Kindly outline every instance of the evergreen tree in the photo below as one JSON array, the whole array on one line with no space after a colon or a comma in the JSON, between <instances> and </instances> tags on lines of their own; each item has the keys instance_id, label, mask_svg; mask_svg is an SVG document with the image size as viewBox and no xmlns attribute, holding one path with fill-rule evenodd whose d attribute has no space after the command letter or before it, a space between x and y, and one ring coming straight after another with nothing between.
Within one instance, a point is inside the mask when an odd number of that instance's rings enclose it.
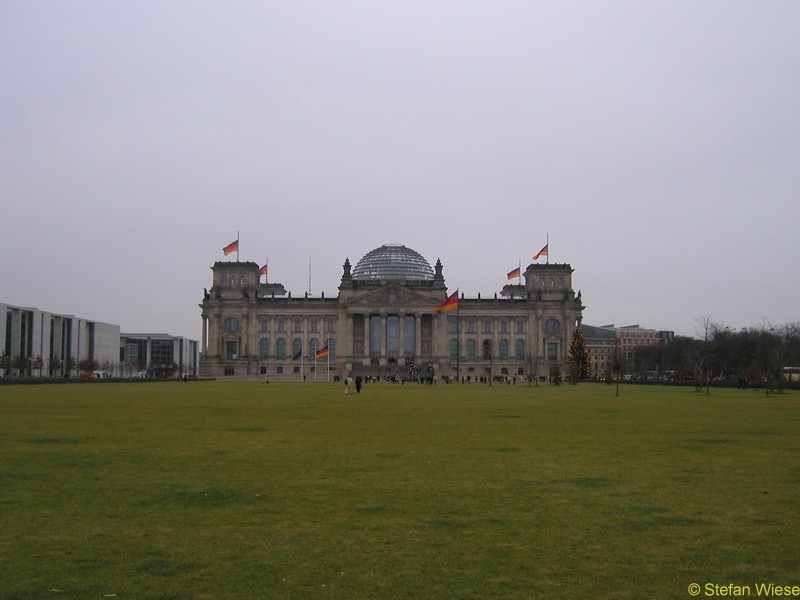
<instances>
[{"instance_id":1,"label":"evergreen tree","mask_svg":"<svg viewBox=\"0 0 800 600\"><path fill-rule=\"evenodd\" d=\"M568 365L568 371L571 382L574 384L581 380L589 379L590 373L590 364L589 355L580 325L577 325L571 340L569 348L567 361Z\"/></svg>"}]
</instances>

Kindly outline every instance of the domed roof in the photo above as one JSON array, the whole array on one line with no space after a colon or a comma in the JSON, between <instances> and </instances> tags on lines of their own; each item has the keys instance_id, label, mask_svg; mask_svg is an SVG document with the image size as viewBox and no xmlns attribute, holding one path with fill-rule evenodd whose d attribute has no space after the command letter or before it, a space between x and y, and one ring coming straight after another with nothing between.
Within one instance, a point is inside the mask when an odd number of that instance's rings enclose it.
<instances>
[{"instance_id":1,"label":"domed roof","mask_svg":"<svg viewBox=\"0 0 800 600\"><path fill-rule=\"evenodd\" d=\"M423 256L417 252L403 245L393 244L386 244L369 252L361 258L353 269L352 274L353 280L364 281L408 280L415 281L432 281L434 277L434 270Z\"/></svg>"}]
</instances>

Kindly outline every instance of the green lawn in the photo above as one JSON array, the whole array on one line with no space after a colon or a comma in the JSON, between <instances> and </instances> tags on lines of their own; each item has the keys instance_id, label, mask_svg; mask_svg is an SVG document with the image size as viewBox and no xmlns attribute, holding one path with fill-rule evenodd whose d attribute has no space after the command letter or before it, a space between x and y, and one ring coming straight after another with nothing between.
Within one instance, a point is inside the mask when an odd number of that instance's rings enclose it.
<instances>
[{"instance_id":1,"label":"green lawn","mask_svg":"<svg viewBox=\"0 0 800 600\"><path fill-rule=\"evenodd\" d=\"M689 583L710 584L752 586L764 582L800 586L800 394L713 389L710 396L685 388L623 386L618 397L613 386L367 385L359 396L345 396L342 384L180 383L0 386L0 599L422 598L689 598Z\"/></svg>"}]
</instances>

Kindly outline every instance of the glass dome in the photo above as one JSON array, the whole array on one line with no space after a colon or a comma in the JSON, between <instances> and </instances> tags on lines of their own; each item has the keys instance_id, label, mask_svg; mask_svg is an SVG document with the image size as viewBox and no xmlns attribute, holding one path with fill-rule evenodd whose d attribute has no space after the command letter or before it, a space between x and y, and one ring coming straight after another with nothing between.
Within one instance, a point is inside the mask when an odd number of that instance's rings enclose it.
<instances>
[{"instance_id":1,"label":"glass dome","mask_svg":"<svg viewBox=\"0 0 800 600\"><path fill-rule=\"evenodd\" d=\"M364 281L384 281L391 280L432 281L434 277L434 270L423 256L414 250L398 244L388 244L375 249L369 252L361 258L353 269L352 274L353 280Z\"/></svg>"}]
</instances>

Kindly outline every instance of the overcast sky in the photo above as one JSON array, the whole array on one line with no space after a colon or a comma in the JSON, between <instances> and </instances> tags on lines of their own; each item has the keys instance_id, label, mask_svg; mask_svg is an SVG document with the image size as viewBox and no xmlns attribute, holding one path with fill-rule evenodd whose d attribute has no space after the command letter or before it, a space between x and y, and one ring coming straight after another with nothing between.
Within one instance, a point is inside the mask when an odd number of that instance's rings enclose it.
<instances>
[{"instance_id":1,"label":"overcast sky","mask_svg":"<svg viewBox=\"0 0 800 600\"><path fill-rule=\"evenodd\" d=\"M448 289L485 297L501 290L509 270L528 264L550 235L550 262L572 264L574 289L582 291L585 324L639 325L694 336L700 316L735 328L798 321L800 235L800 3L795 0L531 1L484 0L164 1L0 0L0 257L0 301L117 324L126 332L168 333L200 339L202 288L211 286L211 265L224 258L221 249L240 234L241 261L269 262L270 276L296 295L311 294L336 295L346 257L353 263L383 243L404 243L434 263L441 258Z\"/></svg>"}]
</instances>

